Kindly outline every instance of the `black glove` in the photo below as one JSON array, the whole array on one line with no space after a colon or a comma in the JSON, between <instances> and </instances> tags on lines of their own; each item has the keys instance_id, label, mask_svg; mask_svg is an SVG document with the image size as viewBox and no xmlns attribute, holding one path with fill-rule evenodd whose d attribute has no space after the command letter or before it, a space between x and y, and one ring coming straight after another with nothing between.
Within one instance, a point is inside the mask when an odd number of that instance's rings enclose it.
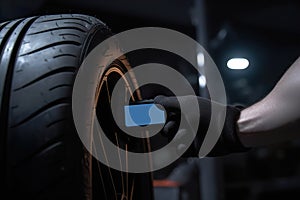
<instances>
[{"instance_id":1,"label":"black glove","mask_svg":"<svg viewBox=\"0 0 300 200\"><path fill-rule=\"evenodd\" d=\"M190 133L189 129L192 127L188 124L194 124L196 119L195 106L199 106L200 116L199 126L197 130L197 134L195 139L193 143L189 148L184 154L184 156L198 156L199 151L202 143L207 132L211 117L211 104L213 103L217 106L223 107L224 111L226 108L226 113L224 125L220 136L216 144L207 156L219 156L226 155L232 153L239 152L243 152L249 150L249 148L244 147L240 141L237 135L237 120L239 119L240 111L242 111L238 108L233 106L227 106L214 102L213 102L208 99L197 97L198 105L193 105L191 100L195 96L168 97L162 96L158 96L154 98L154 103L162 105L166 109L167 113L167 121L162 131L163 134L170 138L174 137L178 130L181 117L183 117L187 129L186 133ZM188 108L188 112L182 113L181 112L180 106L177 98L179 98L183 105ZM221 115L223 113L217 113Z\"/></svg>"}]
</instances>

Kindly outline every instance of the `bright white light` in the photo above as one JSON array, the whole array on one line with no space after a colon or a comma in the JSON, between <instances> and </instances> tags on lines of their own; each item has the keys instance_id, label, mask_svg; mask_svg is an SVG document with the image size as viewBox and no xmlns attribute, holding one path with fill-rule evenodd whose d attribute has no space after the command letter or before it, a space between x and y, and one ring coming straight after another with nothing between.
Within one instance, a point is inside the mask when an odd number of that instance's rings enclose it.
<instances>
[{"instance_id":1,"label":"bright white light","mask_svg":"<svg viewBox=\"0 0 300 200\"><path fill-rule=\"evenodd\" d=\"M236 70L240 70L245 69L249 66L249 61L247 59L243 58L233 58L229 60L228 60L227 64L228 68Z\"/></svg>"},{"instance_id":2,"label":"bright white light","mask_svg":"<svg viewBox=\"0 0 300 200\"><path fill-rule=\"evenodd\" d=\"M199 84L201 88L204 88L206 85L206 80L205 76L201 75L200 74L198 81L199 79Z\"/></svg>"},{"instance_id":3,"label":"bright white light","mask_svg":"<svg viewBox=\"0 0 300 200\"><path fill-rule=\"evenodd\" d=\"M197 55L197 63L199 67L203 67L205 62L204 58L204 54L201 52L200 51Z\"/></svg>"}]
</instances>

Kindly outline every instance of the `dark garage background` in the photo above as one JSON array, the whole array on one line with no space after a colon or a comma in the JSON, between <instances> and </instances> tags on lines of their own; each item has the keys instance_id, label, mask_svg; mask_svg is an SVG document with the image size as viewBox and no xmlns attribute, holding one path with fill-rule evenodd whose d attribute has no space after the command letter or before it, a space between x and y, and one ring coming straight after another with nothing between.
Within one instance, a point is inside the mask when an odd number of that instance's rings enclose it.
<instances>
[{"instance_id":1,"label":"dark garage background","mask_svg":"<svg viewBox=\"0 0 300 200\"><path fill-rule=\"evenodd\" d=\"M229 0L223 1L209 0L175 0L171 1L163 0L79 0L42 0L38 1L32 0L23 1L19 0L0 1L0 20L4 21L27 16L63 13L81 13L95 16L102 20L116 33L133 28L148 26L158 26L173 29L186 34L200 42L212 56L222 75L225 84L229 104L242 104L246 106L253 104L265 96L273 87L285 71L300 54L300 4L297 0L273 1L235 1ZM300 147L299 141L295 141L278 145L253 150L245 154L228 156L221 158L196 160L191 158L189 162L196 166L199 175L188 181L195 184L197 195L203 199L243 199L247 200L262 199L290 199L300 194L300 170L298 154ZM152 51L144 51L131 58L133 65L155 61L170 65L182 72L192 84L197 94L203 95L203 92L199 86L198 75L195 71L191 70L187 64L172 55L160 56L158 52ZM232 70L226 67L227 60L236 57L248 58L250 65L246 70ZM183 166L179 164L155 174L156 179L167 178L172 169ZM195 50L194 54L196 59L197 55Z\"/></svg>"}]
</instances>

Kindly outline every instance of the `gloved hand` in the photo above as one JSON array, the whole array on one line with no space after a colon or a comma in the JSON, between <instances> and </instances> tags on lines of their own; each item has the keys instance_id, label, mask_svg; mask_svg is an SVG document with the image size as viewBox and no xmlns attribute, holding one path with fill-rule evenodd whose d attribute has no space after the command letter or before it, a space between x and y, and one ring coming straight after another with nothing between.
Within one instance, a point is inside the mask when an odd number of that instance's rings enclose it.
<instances>
[{"instance_id":1,"label":"gloved hand","mask_svg":"<svg viewBox=\"0 0 300 200\"><path fill-rule=\"evenodd\" d=\"M230 153L239 152L243 152L248 150L248 148L244 147L240 141L237 134L237 126L236 124L240 114L240 109L236 107L227 105L227 106L220 104L216 102L213 102L208 99L197 97L198 105L192 104L194 96L169 97L161 96L157 96L154 100L154 104L159 104L163 106L167 112L167 121L162 131L163 134L169 138L173 138L177 131L182 135L183 131L188 135L192 130L191 129L195 123L199 123L198 129L195 130L197 134L193 143L189 148L184 154L183 156L198 156L199 151L202 143L205 137L211 118L211 105L214 104L217 106L222 107L220 110L226 110L225 122L220 136L216 144L207 156L219 156L226 155ZM188 131L178 130L181 117L183 117L184 127ZM200 121L198 122L194 121L198 118L195 110L195 106L199 106L200 116ZM179 105L178 98L184 107L189 108L182 113ZM217 115L222 115L221 111L218 111Z\"/></svg>"}]
</instances>

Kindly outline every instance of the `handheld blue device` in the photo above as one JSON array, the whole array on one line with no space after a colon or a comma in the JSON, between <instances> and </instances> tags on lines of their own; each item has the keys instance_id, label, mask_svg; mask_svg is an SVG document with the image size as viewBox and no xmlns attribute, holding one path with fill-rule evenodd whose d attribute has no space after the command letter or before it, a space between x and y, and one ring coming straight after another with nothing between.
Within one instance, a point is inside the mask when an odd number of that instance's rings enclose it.
<instances>
[{"instance_id":1,"label":"handheld blue device","mask_svg":"<svg viewBox=\"0 0 300 200\"><path fill-rule=\"evenodd\" d=\"M153 100L145 100L143 101L136 102L133 104L124 106L125 120L125 126L127 127L146 126L148 125L163 124L166 122L166 118L165 111L158 106L159 105L154 104Z\"/></svg>"}]
</instances>

